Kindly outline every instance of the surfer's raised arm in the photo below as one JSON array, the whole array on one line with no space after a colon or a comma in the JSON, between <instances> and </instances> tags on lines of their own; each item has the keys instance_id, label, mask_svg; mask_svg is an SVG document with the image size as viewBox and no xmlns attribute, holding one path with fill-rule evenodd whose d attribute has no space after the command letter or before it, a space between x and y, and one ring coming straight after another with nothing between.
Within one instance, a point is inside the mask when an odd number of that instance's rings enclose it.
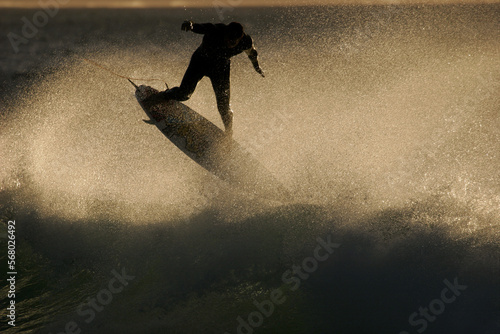
<instances>
[{"instance_id":1,"label":"surfer's raised arm","mask_svg":"<svg viewBox=\"0 0 500 334\"><path fill-rule=\"evenodd\" d=\"M215 24L209 23L199 24L192 21L185 20L187 21L184 21L181 27L182 30L188 32L186 31L191 31L198 34L204 34L215 28Z\"/></svg>"},{"instance_id":2,"label":"surfer's raised arm","mask_svg":"<svg viewBox=\"0 0 500 334\"><path fill-rule=\"evenodd\" d=\"M258 53L253 44L252 42L252 47L246 50L245 51L251 61L254 68L262 77L265 77L264 73L260 67L259 65L258 58Z\"/></svg>"}]
</instances>

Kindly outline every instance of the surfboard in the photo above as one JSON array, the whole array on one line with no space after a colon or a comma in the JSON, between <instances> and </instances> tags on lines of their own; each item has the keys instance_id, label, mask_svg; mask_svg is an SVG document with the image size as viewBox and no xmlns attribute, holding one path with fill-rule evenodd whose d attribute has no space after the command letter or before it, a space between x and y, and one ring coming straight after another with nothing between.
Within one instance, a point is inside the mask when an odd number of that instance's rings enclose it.
<instances>
[{"instance_id":1,"label":"surfboard","mask_svg":"<svg viewBox=\"0 0 500 334\"><path fill-rule=\"evenodd\" d=\"M159 91L151 87L143 85L139 86L129 80L136 89L135 95L141 107L148 117L144 122L155 126L181 151L199 165L217 177L237 187L244 192L259 196L272 197L278 199L290 199L290 193L261 163L233 139L227 137L224 131L194 110L182 103L174 100L145 103L146 99Z\"/></svg>"}]
</instances>

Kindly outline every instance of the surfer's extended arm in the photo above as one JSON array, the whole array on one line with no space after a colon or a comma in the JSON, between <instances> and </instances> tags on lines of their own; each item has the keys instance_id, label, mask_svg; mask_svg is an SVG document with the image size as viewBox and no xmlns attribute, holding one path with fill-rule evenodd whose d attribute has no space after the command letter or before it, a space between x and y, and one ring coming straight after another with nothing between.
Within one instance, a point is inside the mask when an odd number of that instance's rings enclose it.
<instances>
[{"instance_id":1,"label":"surfer's extended arm","mask_svg":"<svg viewBox=\"0 0 500 334\"><path fill-rule=\"evenodd\" d=\"M264 73L260 67L259 65L258 58L258 53L252 43L252 47L246 50L245 51L250 59L255 70L263 77L265 77Z\"/></svg>"},{"instance_id":2,"label":"surfer's extended arm","mask_svg":"<svg viewBox=\"0 0 500 334\"><path fill-rule=\"evenodd\" d=\"M215 25L211 23L200 24L192 22L193 21L184 21L181 27L182 31L191 31L198 34L204 34L211 30L215 28Z\"/></svg>"}]
</instances>

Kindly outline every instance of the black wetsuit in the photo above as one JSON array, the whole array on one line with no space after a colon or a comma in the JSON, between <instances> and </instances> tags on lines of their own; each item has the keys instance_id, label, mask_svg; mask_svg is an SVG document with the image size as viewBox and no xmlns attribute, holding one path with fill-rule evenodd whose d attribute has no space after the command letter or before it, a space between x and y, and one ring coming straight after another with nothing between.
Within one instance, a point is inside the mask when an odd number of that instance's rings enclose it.
<instances>
[{"instance_id":1,"label":"black wetsuit","mask_svg":"<svg viewBox=\"0 0 500 334\"><path fill-rule=\"evenodd\" d=\"M204 34L202 43L194 53L179 87L175 87L162 93L162 98L167 99L173 99L179 101L184 101L190 98L196 87L198 82L205 76L210 78L216 96L217 106L222 118L226 130L231 130L232 126L232 111L230 107L230 58L243 52L246 51L255 68L259 68L256 51L253 47L253 43L252 39L249 35L245 34L234 48L229 48L225 41L226 24L198 24L194 23L192 31L199 34Z\"/></svg>"}]
</instances>

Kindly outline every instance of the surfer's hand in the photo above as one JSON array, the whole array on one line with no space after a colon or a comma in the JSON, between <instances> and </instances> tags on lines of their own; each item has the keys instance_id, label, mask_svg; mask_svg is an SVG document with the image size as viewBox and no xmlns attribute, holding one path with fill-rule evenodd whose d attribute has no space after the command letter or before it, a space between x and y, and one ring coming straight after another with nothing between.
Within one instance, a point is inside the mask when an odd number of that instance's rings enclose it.
<instances>
[{"instance_id":1,"label":"surfer's hand","mask_svg":"<svg viewBox=\"0 0 500 334\"><path fill-rule=\"evenodd\" d=\"M188 31L192 31L193 29L193 22L191 21L185 20L187 21L184 21L181 27L181 30L188 32Z\"/></svg>"}]
</instances>

